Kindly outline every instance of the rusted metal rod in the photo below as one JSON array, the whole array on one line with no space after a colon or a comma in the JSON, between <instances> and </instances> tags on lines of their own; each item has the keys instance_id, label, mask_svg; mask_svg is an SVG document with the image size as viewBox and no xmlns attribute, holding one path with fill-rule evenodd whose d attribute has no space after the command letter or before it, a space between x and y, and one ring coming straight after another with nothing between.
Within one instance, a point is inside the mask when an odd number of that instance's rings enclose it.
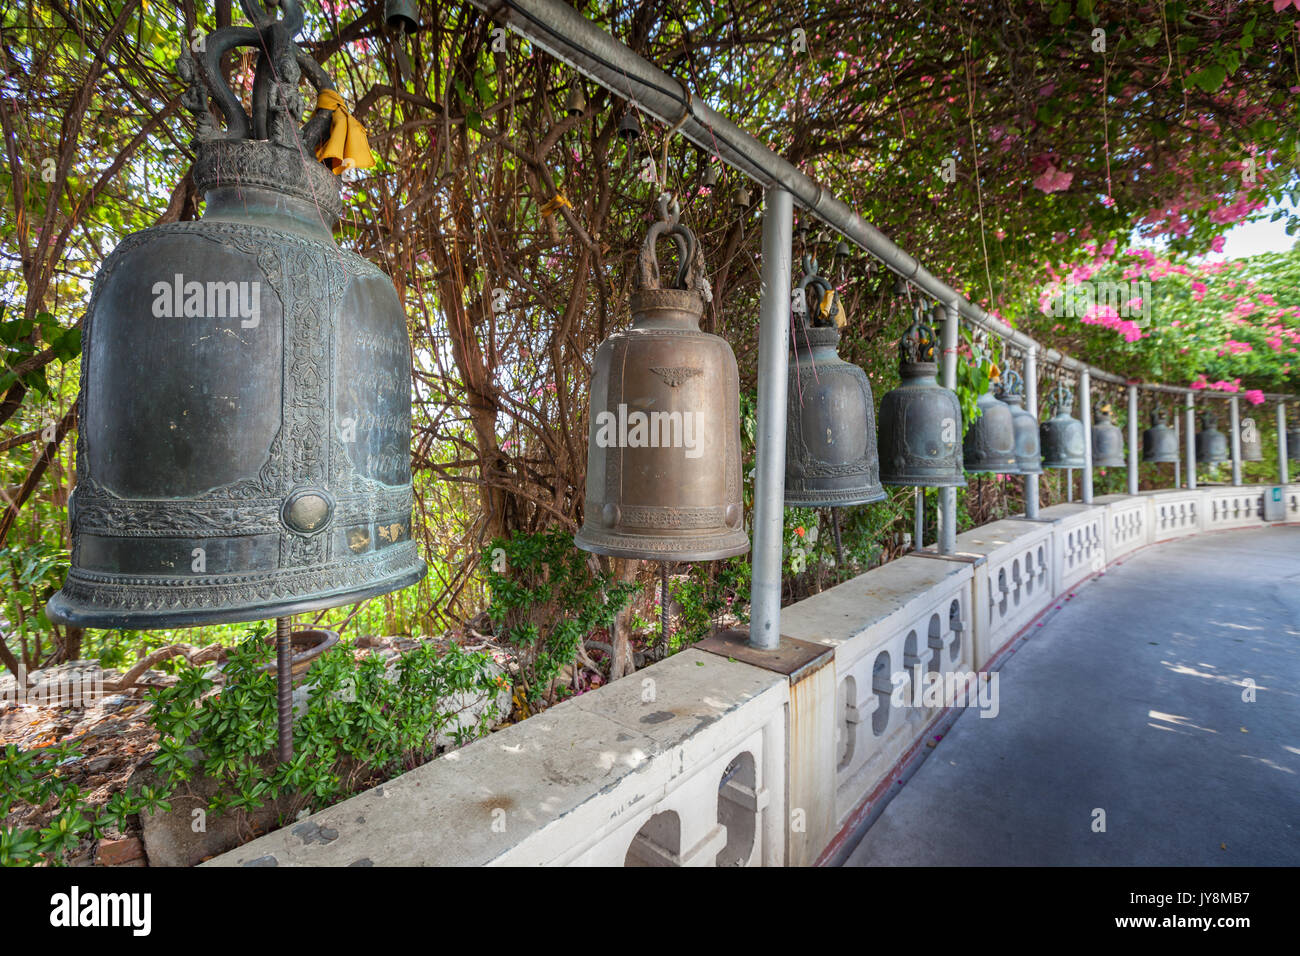
<instances>
[{"instance_id":1,"label":"rusted metal rod","mask_svg":"<svg viewBox=\"0 0 1300 956\"><path fill-rule=\"evenodd\" d=\"M292 649L291 644L291 618L281 617L276 622L277 679L278 711L278 757L281 762L287 762L293 759L292 681L291 664Z\"/></svg>"}]
</instances>

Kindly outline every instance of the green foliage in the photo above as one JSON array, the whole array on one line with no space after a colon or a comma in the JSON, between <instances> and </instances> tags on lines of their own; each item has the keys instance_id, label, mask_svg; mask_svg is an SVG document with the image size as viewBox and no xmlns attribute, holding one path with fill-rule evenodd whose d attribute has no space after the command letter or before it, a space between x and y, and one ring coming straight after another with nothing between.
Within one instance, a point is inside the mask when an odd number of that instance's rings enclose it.
<instances>
[{"instance_id":1,"label":"green foliage","mask_svg":"<svg viewBox=\"0 0 1300 956\"><path fill-rule=\"evenodd\" d=\"M427 642L402 655L392 675L376 654L357 660L345 644L319 658L309 671L309 709L295 724L293 761L275 763L277 682L263 667L272 661L272 647L256 633L230 653L223 690L213 695L214 682L207 668L184 666L175 685L150 692L152 722L160 736L152 765L159 782L119 792L93 815L82 804L81 791L61 778L59 767L79 755L68 745L27 752L9 745L0 756L0 819L19 801L38 806L53 798L57 812L40 832L21 828L0 830L0 865L60 864L85 835L123 828L133 813L170 811L169 796L201 773L222 783L209 811L255 810L284 796L297 795L315 810L340 800L358 783L399 773L434 756L438 734L449 733L457 746L487 732L500 715L495 699L507 683L494 672L486 655L465 652L453 644L443 653ZM487 697L488 704L472 722L461 713L469 702ZM460 710L447 709L453 699L460 701Z\"/></svg>"},{"instance_id":2,"label":"green foliage","mask_svg":"<svg viewBox=\"0 0 1300 956\"><path fill-rule=\"evenodd\" d=\"M743 624L749 618L743 609L747 602L752 569L747 558L737 557L721 562L698 562L690 564L686 580L675 582L669 597L679 605L680 613L676 628L669 639L669 652L674 653L708 636L718 615L727 612L737 614Z\"/></svg>"},{"instance_id":3,"label":"green foliage","mask_svg":"<svg viewBox=\"0 0 1300 956\"><path fill-rule=\"evenodd\" d=\"M625 607L639 587L634 583L614 583L609 573L592 573L586 553L575 548L571 534L560 528L495 540L482 556L481 567L492 593L488 613L498 634L517 649L520 669L518 681L525 700L532 702L551 698L561 668L574 662L581 642L597 630L612 628L616 615Z\"/></svg>"}]
</instances>

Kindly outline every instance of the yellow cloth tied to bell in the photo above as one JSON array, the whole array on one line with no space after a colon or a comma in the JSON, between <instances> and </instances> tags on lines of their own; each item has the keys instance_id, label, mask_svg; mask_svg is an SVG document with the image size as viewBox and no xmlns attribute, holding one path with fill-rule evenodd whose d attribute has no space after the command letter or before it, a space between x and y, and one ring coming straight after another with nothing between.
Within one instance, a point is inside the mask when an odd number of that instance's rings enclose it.
<instances>
[{"instance_id":1,"label":"yellow cloth tied to bell","mask_svg":"<svg viewBox=\"0 0 1300 956\"><path fill-rule=\"evenodd\" d=\"M366 169L374 165L365 129L359 121L349 113L343 100L334 90L324 90L318 94L317 109L327 109L333 112L331 130L325 141L316 152L317 158L331 167L336 175L347 169L355 168Z\"/></svg>"},{"instance_id":2,"label":"yellow cloth tied to bell","mask_svg":"<svg viewBox=\"0 0 1300 956\"><path fill-rule=\"evenodd\" d=\"M838 296L834 290L829 290L823 295L820 305L820 312L824 320L832 320L838 329L843 329L847 324L847 316L844 308Z\"/></svg>"}]
</instances>

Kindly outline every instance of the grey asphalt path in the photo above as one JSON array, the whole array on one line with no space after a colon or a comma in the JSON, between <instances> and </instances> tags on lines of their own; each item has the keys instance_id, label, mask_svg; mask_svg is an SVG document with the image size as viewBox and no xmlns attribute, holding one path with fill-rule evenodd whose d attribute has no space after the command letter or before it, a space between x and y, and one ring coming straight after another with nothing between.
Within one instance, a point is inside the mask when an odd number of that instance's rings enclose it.
<instances>
[{"instance_id":1,"label":"grey asphalt path","mask_svg":"<svg viewBox=\"0 0 1300 956\"><path fill-rule=\"evenodd\" d=\"M846 865L1300 865L1300 526L1208 534L1146 548L1080 588L1031 633L999 673L1000 714L990 720L969 707L866 833ZM1105 810L1105 833L1093 831L1094 809ZM1242 700L1248 678L1257 686L1255 702Z\"/></svg>"}]
</instances>

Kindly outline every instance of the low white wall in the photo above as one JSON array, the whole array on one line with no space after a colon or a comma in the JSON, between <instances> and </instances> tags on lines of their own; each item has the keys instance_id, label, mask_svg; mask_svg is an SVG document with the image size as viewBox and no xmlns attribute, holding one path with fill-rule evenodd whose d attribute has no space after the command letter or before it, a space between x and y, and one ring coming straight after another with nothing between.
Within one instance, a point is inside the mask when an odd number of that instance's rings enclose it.
<instances>
[{"instance_id":1,"label":"low white wall","mask_svg":"<svg viewBox=\"0 0 1300 956\"><path fill-rule=\"evenodd\" d=\"M812 863L944 712L917 692L927 675L949 678L980 670L1057 598L1140 547L1203 531L1262 526L1263 497L1273 486L1215 487L1099 497L1092 505L1064 504L1041 510L1040 519L1008 518L959 535L955 555L908 555L782 610L782 634L835 649L831 664L795 677L692 649L486 737L389 782L210 861L208 865L549 865L768 866ZM1283 488L1287 522L1300 522L1300 483Z\"/></svg>"}]
</instances>

